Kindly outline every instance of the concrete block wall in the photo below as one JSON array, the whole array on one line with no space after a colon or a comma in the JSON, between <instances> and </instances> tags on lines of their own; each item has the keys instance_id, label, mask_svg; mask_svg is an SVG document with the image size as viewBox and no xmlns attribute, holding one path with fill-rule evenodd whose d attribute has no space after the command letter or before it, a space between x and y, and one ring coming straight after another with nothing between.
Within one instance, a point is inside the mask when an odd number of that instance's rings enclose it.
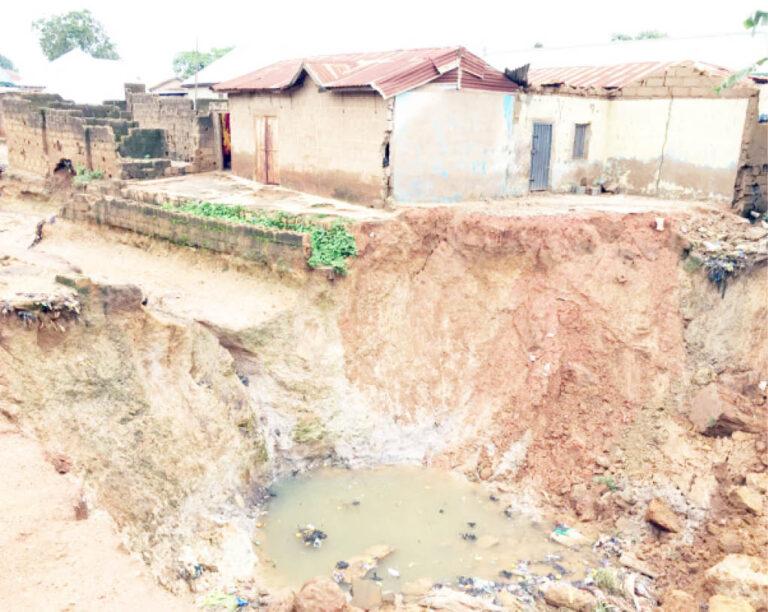
<instances>
[{"instance_id":1,"label":"concrete block wall","mask_svg":"<svg viewBox=\"0 0 768 612\"><path fill-rule=\"evenodd\" d=\"M199 247L213 251L237 256L260 263L279 272L304 272L307 267L306 261L311 251L309 235L289 231L273 230L245 224L237 224L201 217L98 193L81 192L77 194L63 206L61 213L65 218L133 231L137 233L167 240L179 245Z\"/></svg>"}]
</instances>

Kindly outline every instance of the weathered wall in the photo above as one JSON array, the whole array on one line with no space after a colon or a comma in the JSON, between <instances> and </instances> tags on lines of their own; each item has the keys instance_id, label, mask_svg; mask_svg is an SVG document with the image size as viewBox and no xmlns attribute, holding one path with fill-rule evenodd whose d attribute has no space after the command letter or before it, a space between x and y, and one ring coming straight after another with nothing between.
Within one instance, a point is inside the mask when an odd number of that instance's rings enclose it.
<instances>
[{"instance_id":1,"label":"weathered wall","mask_svg":"<svg viewBox=\"0 0 768 612\"><path fill-rule=\"evenodd\" d=\"M258 118L267 116L275 117L277 121L277 157L281 184L300 190L372 204L384 201L383 147L389 124L388 103L375 93L341 93L321 92L309 78L304 83L284 94L274 95L266 94L230 95L229 102L232 133L232 169L235 174L251 179L257 178L258 143L262 140L257 132Z\"/></svg>"},{"instance_id":2,"label":"weathered wall","mask_svg":"<svg viewBox=\"0 0 768 612\"><path fill-rule=\"evenodd\" d=\"M670 98L666 99L612 100L610 106L610 117L605 159L609 175L628 191L641 194L732 201L747 106L747 99Z\"/></svg>"},{"instance_id":3,"label":"weathered wall","mask_svg":"<svg viewBox=\"0 0 768 612\"><path fill-rule=\"evenodd\" d=\"M394 111L394 124L390 145L392 184L392 194L397 201L432 201L449 202L485 198L500 198L513 194L511 178L514 161L514 95L510 94L457 89L453 86L435 85L404 93L396 97Z\"/></svg>"},{"instance_id":4,"label":"weathered wall","mask_svg":"<svg viewBox=\"0 0 768 612\"><path fill-rule=\"evenodd\" d=\"M552 152L550 160L550 188L554 191L570 191L577 186L590 186L602 176L602 164L605 157L609 101L605 99L533 94L521 94L518 117L515 127L514 193L524 193L528 190L531 164L531 146L534 123L549 123L553 125L552 140ZM575 126L580 123L589 123L590 127L585 159L573 159L573 150Z\"/></svg>"},{"instance_id":5,"label":"weathered wall","mask_svg":"<svg viewBox=\"0 0 768 612\"><path fill-rule=\"evenodd\" d=\"M275 270L284 272L304 270L310 248L308 235L287 231L272 230L251 225L229 223L165 209L155 205L142 204L108 196L83 194L78 194L63 206L62 215L67 218L86 221L133 231L138 233L168 240L178 244L201 247L217 252L231 254L262 263Z\"/></svg>"},{"instance_id":6,"label":"weathered wall","mask_svg":"<svg viewBox=\"0 0 768 612\"><path fill-rule=\"evenodd\" d=\"M166 131L167 154L171 159L194 163L194 171L207 171L217 169L217 143L213 135L214 131L211 116L204 114L198 115L193 106L192 99L186 98L161 96L150 94L135 93L130 96L130 108L134 118L142 128L162 129Z\"/></svg>"},{"instance_id":7,"label":"weathered wall","mask_svg":"<svg viewBox=\"0 0 768 612\"><path fill-rule=\"evenodd\" d=\"M112 125L92 125L87 122L91 119L82 115L82 110L75 108L70 110L39 107L22 98L8 98L3 101L8 145L9 163L11 167L41 175L49 175L61 159L70 159L74 165L102 171L107 177L120 176L120 166L115 135Z\"/></svg>"}]
</instances>

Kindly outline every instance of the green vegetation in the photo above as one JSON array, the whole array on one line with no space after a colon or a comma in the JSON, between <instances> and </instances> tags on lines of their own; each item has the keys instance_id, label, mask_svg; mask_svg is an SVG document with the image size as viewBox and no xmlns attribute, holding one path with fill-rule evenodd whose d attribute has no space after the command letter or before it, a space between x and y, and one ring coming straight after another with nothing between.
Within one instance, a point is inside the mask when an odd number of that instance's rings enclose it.
<instances>
[{"instance_id":1,"label":"green vegetation","mask_svg":"<svg viewBox=\"0 0 768 612\"><path fill-rule=\"evenodd\" d=\"M612 569L603 567L592 571L592 578L598 588L610 594L621 594L622 590L617 575Z\"/></svg>"},{"instance_id":2,"label":"green vegetation","mask_svg":"<svg viewBox=\"0 0 768 612\"><path fill-rule=\"evenodd\" d=\"M90 11L86 9L40 19L33 22L32 27L38 34L40 47L47 58L51 61L65 54L75 48L79 48L95 58L108 59L120 59L115 46L106 33L101 23L94 18Z\"/></svg>"},{"instance_id":3,"label":"green vegetation","mask_svg":"<svg viewBox=\"0 0 768 612\"><path fill-rule=\"evenodd\" d=\"M730 88L734 87L737 83L751 74L765 74L768 66L768 56L756 59L754 63L729 75L715 90L719 93ZM768 26L768 11L757 10L754 14L747 17L742 25L747 29L751 31L753 35L761 28Z\"/></svg>"},{"instance_id":4,"label":"green vegetation","mask_svg":"<svg viewBox=\"0 0 768 612\"><path fill-rule=\"evenodd\" d=\"M594 479L597 483L605 485L610 491L614 492L619 490L619 487L611 476L601 476Z\"/></svg>"},{"instance_id":5,"label":"green vegetation","mask_svg":"<svg viewBox=\"0 0 768 612\"><path fill-rule=\"evenodd\" d=\"M73 181L77 184L86 184L92 181L97 180L104 178L104 173L99 170L89 170L83 166L78 166L76 175Z\"/></svg>"},{"instance_id":6,"label":"green vegetation","mask_svg":"<svg viewBox=\"0 0 768 612\"><path fill-rule=\"evenodd\" d=\"M348 230L344 222L337 220L329 224L320 223L315 219L290 215L281 211L271 212L249 210L241 206L233 206L215 203L190 201L178 206L166 206L171 210L176 210L203 217L238 223L245 223L273 229L286 230L309 234L311 238L312 254L307 264L313 268L330 267L337 273L343 275L347 273L347 258L358 255L354 237Z\"/></svg>"},{"instance_id":7,"label":"green vegetation","mask_svg":"<svg viewBox=\"0 0 768 612\"><path fill-rule=\"evenodd\" d=\"M208 52L195 50L180 52L176 54L173 60L173 70L177 77L183 79L193 75L224 55L231 51L234 47L225 47L221 48L211 48Z\"/></svg>"},{"instance_id":8,"label":"green vegetation","mask_svg":"<svg viewBox=\"0 0 768 612\"><path fill-rule=\"evenodd\" d=\"M325 430L321 421L316 417L307 417L300 420L296 425L293 432L293 441L299 444L310 444L321 440L325 434Z\"/></svg>"}]
</instances>

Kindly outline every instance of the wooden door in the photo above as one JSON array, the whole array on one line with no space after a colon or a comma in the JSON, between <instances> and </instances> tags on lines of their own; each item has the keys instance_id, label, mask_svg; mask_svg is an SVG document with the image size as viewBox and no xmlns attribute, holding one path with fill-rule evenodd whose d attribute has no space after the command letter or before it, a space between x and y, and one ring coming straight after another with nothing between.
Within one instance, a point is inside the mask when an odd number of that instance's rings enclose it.
<instances>
[{"instance_id":1,"label":"wooden door","mask_svg":"<svg viewBox=\"0 0 768 612\"><path fill-rule=\"evenodd\" d=\"M265 117L264 126L264 156L265 164L264 183L269 184L276 185L280 183L278 147L278 121L276 117Z\"/></svg>"}]
</instances>

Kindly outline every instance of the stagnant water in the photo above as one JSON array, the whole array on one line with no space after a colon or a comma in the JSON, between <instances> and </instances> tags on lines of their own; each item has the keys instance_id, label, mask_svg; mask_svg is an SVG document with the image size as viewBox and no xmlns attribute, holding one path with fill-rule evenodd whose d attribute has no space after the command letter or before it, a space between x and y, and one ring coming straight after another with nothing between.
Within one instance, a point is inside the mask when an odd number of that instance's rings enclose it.
<instances>
[{"instance_id":1,"label":"stagnant water","mask_svg":"<svg viewBox=\"0 0 768 612\"><path fill-rule=\"evenodd\" d=\"M505 513L505 503L493 500L485 488L448 472L418 467L398 466L358 471L338 469L324 469L285 480L272 487L276 496L269 502L258 537L271 580L278 584L295 587L315 575L330 576L338 562L360 554L371 545L387 544L396 550L381 562L376 570L386 589L396 590L408 581L425 578L438 582L455 582L458 576L469 576L498 581L501 570L514 571L522 561L532 574L561 576L566 569L572 577L582 577L591 558L589 551L574 551L549 539L554 523L538 522L523 514ZM308 546L297 535L297 530L309 524L327 534L318 547Z\"/></svg>"}]
</instances>

